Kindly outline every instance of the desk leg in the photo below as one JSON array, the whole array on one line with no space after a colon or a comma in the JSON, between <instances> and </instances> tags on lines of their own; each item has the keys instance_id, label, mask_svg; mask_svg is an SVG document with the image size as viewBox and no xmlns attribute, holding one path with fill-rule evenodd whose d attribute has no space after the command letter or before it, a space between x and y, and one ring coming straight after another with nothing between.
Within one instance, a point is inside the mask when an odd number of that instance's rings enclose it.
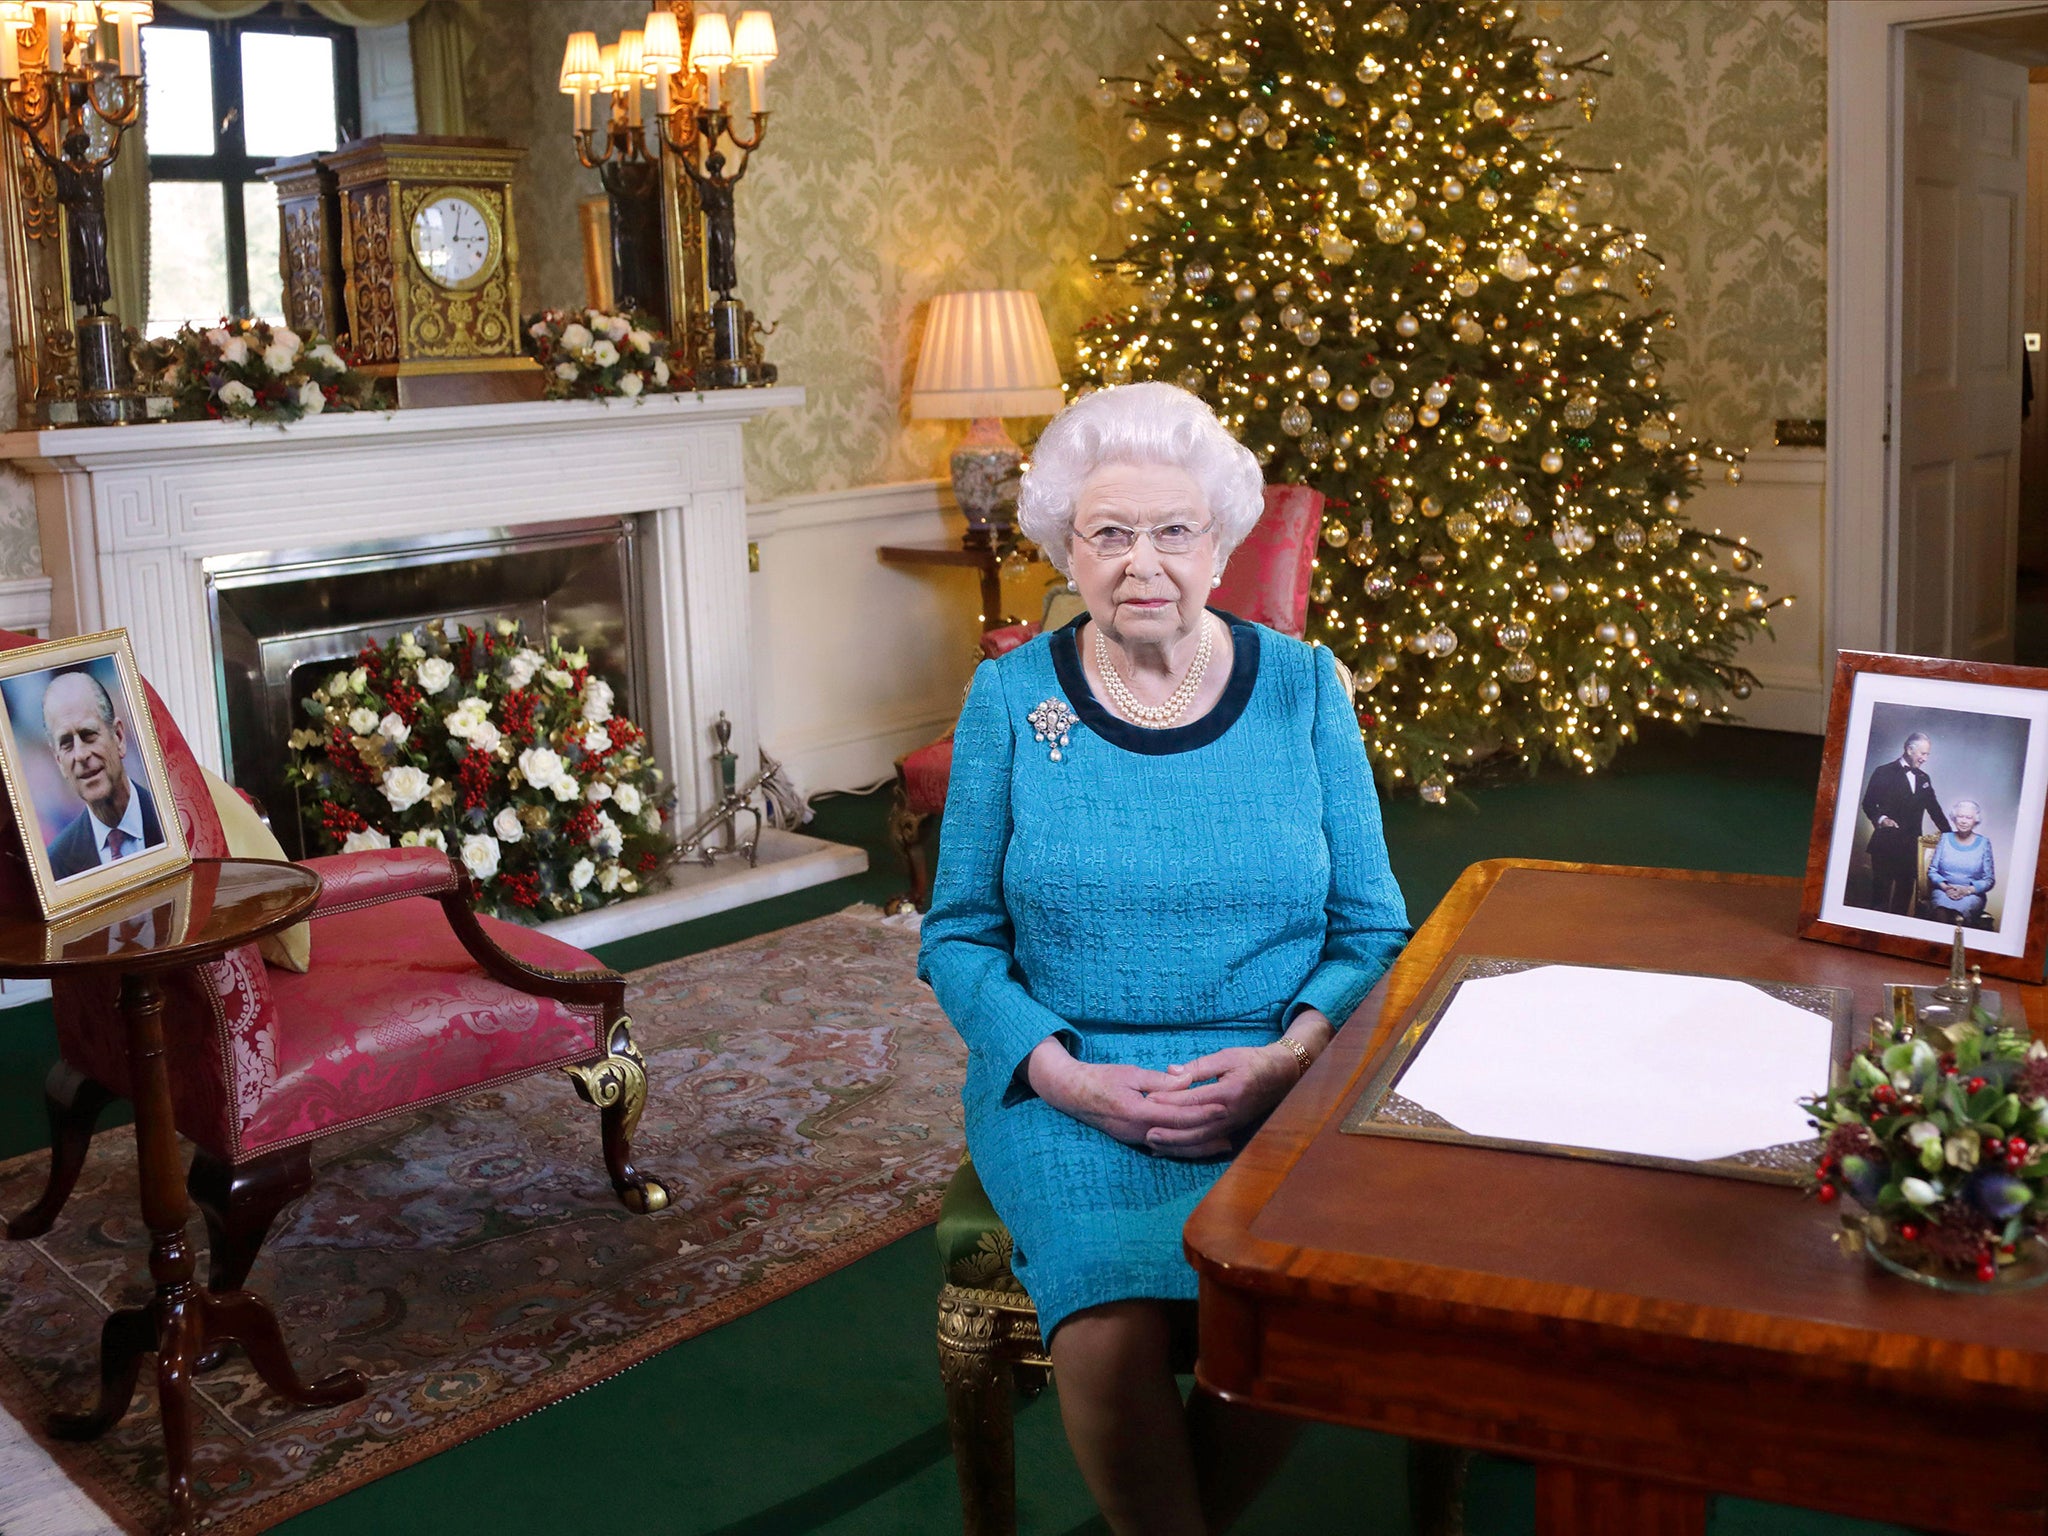
<instances>
[{"instance_id":1,"label":"desk leg","mask_svg":"<svg viewBox=\"0 0 2048 1536\"><path fill-rule=\"evenodd\" d=\"M153 975L123 976L120 1005L128 1036L143 1217L151 1235L149 1266L157 1290L149 1305L112 1314L103 1327L100 1402L91 1412L53 1415L49 1427L59 1439L95 1439L116 1424L130 1405L144 1354L155 1351L172 1518L167 1531L181 1536L196 1529L190 1478L194 1416L191 1377L195 1362L213 1345L240 1341L265 1384L297 1406L324 1406L360 1397L366 1384L359 1373L344 1370L309 1386L300 1381L290 1364L276 1319L264 1302L249 1292L212 1293L193 1283L197 1265L187 1241L189 1210L175 1130L162 1027L163 992Z\"/></svg>"},{"instance_id":2,"label":"desk leg","mask_svg":"<svg viewBox=\"0 0 2048 1536\"><path fill-rule=\"evenodd\" d=\"M1001 575L1002 567L1000 558L991 554L979 570L980 592L983 612L982 623L984 631L1004 624Z\"/></svg>"},{"instance_id":3,"label":"desk leg","mask_svg":"<svg viewBox=\"0 0 2048 1536\"><path fill-rule=\"evenodd\" d=\"M1542 1464L1537 1467L1536 1524L1538 1536L1704 1536L1706 1528L1706 1495L1700 1492L1554 1464Z\"/></svg>"}]
</instances>

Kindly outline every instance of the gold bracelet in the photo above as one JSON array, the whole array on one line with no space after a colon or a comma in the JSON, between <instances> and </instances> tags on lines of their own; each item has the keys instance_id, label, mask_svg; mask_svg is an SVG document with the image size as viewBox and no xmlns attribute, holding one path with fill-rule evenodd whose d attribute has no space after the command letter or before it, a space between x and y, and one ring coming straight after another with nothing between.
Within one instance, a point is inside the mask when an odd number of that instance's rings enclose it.
<instances>
[{"instance_id":1,"label":"gold bracelet","mask_svg":"<svg viewBox=\"0 0 2048 1536\"><path fill-rule=\"evenodd\" d=\"M1276 1042L1290 1050L1295 1059L1301 1076L1305 1076L1311 1065L1313 1058L1301 1041L1283 1034Z\"/></svg>"}]
</instances>

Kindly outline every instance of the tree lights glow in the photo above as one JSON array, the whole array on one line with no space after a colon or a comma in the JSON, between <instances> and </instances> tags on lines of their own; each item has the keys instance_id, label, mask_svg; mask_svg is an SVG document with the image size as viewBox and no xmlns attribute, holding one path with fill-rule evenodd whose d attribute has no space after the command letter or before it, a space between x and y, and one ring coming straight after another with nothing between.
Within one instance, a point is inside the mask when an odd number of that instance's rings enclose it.
<instances>
[{"instance_id":1,"label":"tree lights glow","mask_svg":"<svg viewBox=\"0 0 2048 1536\"><path fill-rule=\"evenodd\" d=\"M1100 261L1135 284L1137 301L1084 327L1077 351L1091 383L1163 378L1202 395L1277 479L1312 483L1329 499L1308 634L1333 648L1358 677L1360 723L1381 776L1439 802L1466 765L1502 754L1597 769L1646 717L1692 722L1721 715L1755 685L1733 655L1775 606L1753 574L1762 557L1743 541L1693 527L1683 512L1706 464L1740 479L1739 455L1686 436L1661 380L1660 342L1674 317L1648 305L1659 264L1641 235L1593 217L1605 170L1572 163L1564 101L1592 117L1600 58L1568 63L1548 41L1520 36L1514 6L1454 0L1223 0L1211 22L1153 58L1145 78L1103 80L1101 104L1124 107L1130 139L1164 148L1112 195L1126 244Z\"/></svg>"}]
</instances>

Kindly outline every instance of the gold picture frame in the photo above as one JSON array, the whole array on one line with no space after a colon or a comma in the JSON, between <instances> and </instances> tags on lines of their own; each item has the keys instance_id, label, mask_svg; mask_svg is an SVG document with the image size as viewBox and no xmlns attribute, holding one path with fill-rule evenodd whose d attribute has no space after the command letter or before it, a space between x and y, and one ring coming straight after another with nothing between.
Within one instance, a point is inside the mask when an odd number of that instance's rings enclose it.
<instances>
[{"instance_id":1,"label":"gold picture frame","mask_svg":"<svg viewBox=\"0 0 2048 1536\"><path fill-rule=\"evenodd\" d=\"M192 863L144 688L126 631L119 629L0 653L0 776L15 847L6 849L28 868L43 920L52 921L128 895L184 871Z\"/></svg>"}]
</instances>

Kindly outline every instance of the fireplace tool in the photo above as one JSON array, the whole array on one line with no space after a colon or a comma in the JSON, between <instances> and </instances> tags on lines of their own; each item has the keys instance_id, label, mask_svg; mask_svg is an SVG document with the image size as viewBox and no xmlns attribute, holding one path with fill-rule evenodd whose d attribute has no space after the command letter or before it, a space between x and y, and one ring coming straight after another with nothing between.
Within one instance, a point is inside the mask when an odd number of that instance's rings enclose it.
<instances>
[{"instance_id":1,"label":"fireplace tool","mask_svg":"<svg viewBox=\"0 0 2048 1536\"><path fill-rule=\"evenodd\" d=\"M754 798L767 792L771 781L783 771L780 763L762 751L759 771L742 786L737 783L737 755L730 748L731 722L721 710L712 728L719 749L711 755L721 798L679 840L674 861L711 867L720 858L743 856L749 867L757 867L759 838L765 819ZM738 832L738 818L743 815L752 817L752 833L742 842Z\"/></svg>"}]
</instances>

